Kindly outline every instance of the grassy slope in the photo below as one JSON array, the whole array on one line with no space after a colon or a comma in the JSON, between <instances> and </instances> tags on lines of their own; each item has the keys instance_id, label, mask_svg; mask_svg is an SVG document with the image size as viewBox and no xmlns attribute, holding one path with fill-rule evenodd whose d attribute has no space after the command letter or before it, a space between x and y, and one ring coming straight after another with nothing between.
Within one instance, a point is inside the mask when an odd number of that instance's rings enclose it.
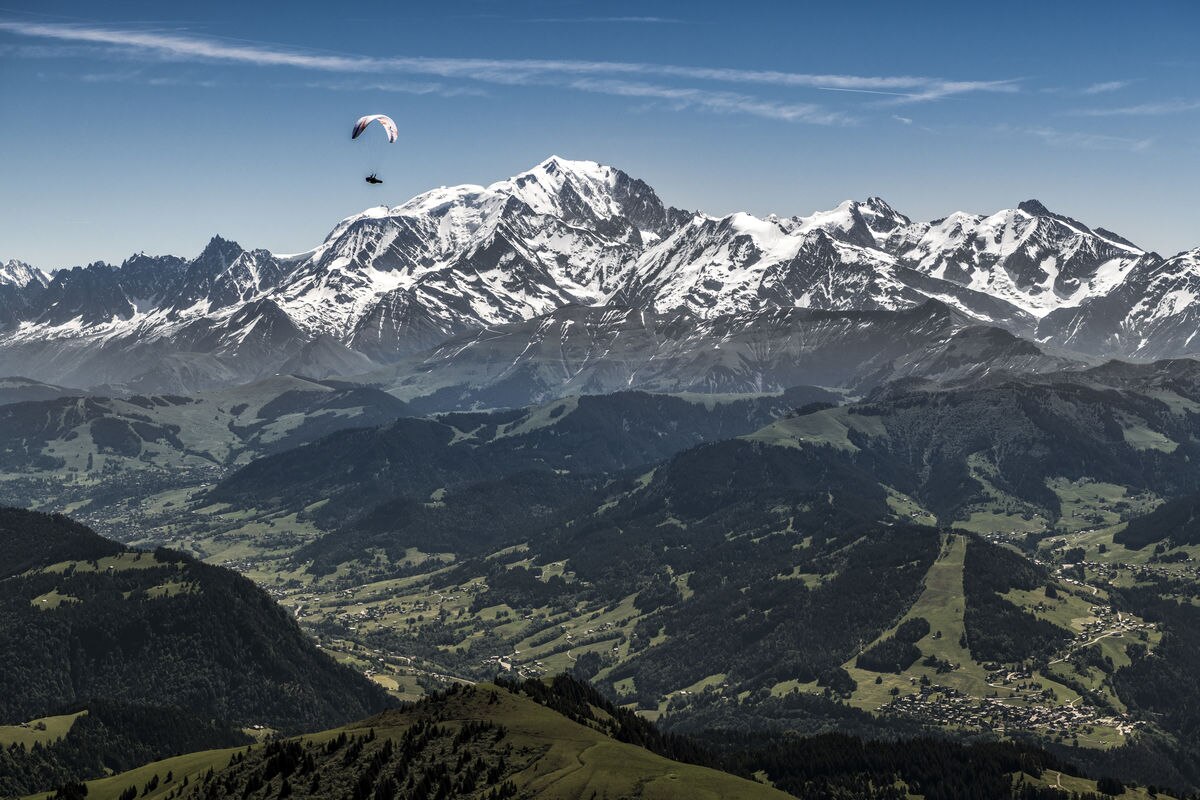
<instances>
[{"instance_id":1,"label":"grassy slope","mask_svg":"<svg viewBox=\"0 0 1200 800\"><path fill-rule=\"evenodd\" d=\"M233 754L238 752L243 748L229 748L187 754L152 763L112 776L86 782L88 800L117 800L123 791L131 785L136 785L140 789L156 774L162 779L169 770L175 778L171 783L161 785L158 790L145 796L149 798L160 798L177 787L185 775L193 781L209 769L219 770L226 765ZM55 792L47 792L28 796L42 800L48 800Z\"/></svg>"},{"instance_id":2,"label":"grassy slope","mask_svg":"<svg viewBox=\"0 0 1200 800\"><path fill-rule=\"evenodd\" d=\"M1098 793L1096 781L1070 775L1049 769L1039 778L1033 778L1027 775L1023 776L1026 783L1032 786L1050 787L1076 793ZM1160 792L1152 796L1145 787L1126 787L1125 792L1117 797L1127 800L1156 797L1160 800L1172 800L1173 796Z\"/></svg>"},{"instance_id":3,"label":"grassy slope","mask_svg":"<svg viewBox=\"0 0 1200 800\"><path fill-rule=\"evenodd\" d=\"M82 711L69 714L50 716L32 720L23 725L12 725L0 726L0 747L8 747L15 744L31 747L36 743L49 744L66 736L77 719L88 712Z\"/></svg>"},{"instance_id":4,"label":"grassy slope","mask_svg":"<svg viewBox=\"0 0 1200 800\"><path fill-rule=\"evenodd\" d=\"M921 675L927 675L936 683L978 698L997 693L1002 697L1014 692L1014 687L1005 683L989 683L987 670L959 643L964 630L963 563L967 538L953 534L944 543L942 553L926 575L924 591L900 622L923 616L930 624L930 633L917 643L923 657L931 655L960 666L951 672L937 674L919 660L901 674L879 673L857 668L853 657L844 666L858 684L849 703L865 710L874 710L889 703L893 687L905 695L916 692ZM1063 590L1058 601L1048 601L1038 592L1009 592L1007 599L1042 618L1078 633L1083 630L1083 623L1094 621L1088 599ZM1074 704L1080 701L1078 693L1054 679L1062 675L1080 679L1067 669L1067 665L1059 663L1040 675L1041 684L1054 688L1060 704ZM1092 734L1079 736L1080 743L1086 746L1111 747L1124 741L1122 736L1110 728L1098 726ZM1112 655L1117 666L1129 663L1122 647L1133 638L1106 637L1099 641L1105 654ZM1040 704L1029 692L1013 698L1010 702L1017 705ZM1093 689L1102 690L1098 682L1087 676L1083 681ZM791 683L775 686L776 694L790 691ZM800 690L817 691L816 685L801 685ZM1106 692L1117 708L1123 708L1117 698ZM892 635L894 628L881 635L877 641ZM864 645L864 652L876 642Z\"/></svg>"},{"instance_id":5,"label":"grassy slope","mask_svg":"<svg viewBox=\"0 0 1200 800\"><path fill-rule=\"evenodd\" d=\"M537 798L558 799L597 797L618 797L691 800L772 800L790 797L772 788L714 770L671 761L638 747L616 741L599 732L579 724L527 698L496 688L499 703L486 703L488 686L482 686L483 691L470 696L452 696L445 701L441 723L456 726L472 720L485 720L507 727L510 742L545 751L535 764L514 776L514 783ZM157 800L179 786L185 775L193 782L210 768L220 772L237 748L188 754L146 765L125 773L88 782L88 800L114 800L131 784L141 789L156 774L161 780L170 770L174 780L145 796L149 800ZM395 711L346 728L301 737L306 740L323 741L342 731L374 727L378 736L399 738L421 711ZM48 793L33 796L47 799Z\"/></svg>"},{"instance_id":6,"label":"grassy slope","mask_svg":"<svg viewBox=\"0 0 1200 800\"><path fill-rule=\"evenodd\" d=\"M826 445L853 452L859 449L849 438L849 432L853 430L874 437L887 436L887 431L880 417L851 414L848 407L839 407L797 417L781 419L743 438L781 446L803 447L809 445Z\"/></svg>"},{"instance_id":7,"label":"grassy slope","mask_svg":"<svg viewBox=\"0 0 1200 800\"><path fill-rule=\"evenodd\" d=\"M926 575L924 591L901 621L923 616L930 624L930 633L916 644L924 655L932 655L962 665L961 669L938 676L938 682L975 696L984 696L991 691L985 680L985 672L959 643L964 630L965 598L963 588L963 564L966 547L966 537L953 536L943 544L943 550ZM872 710L889 702L891 688L898 687L903 695L913 691L912 679L931 672L918 661L901 675L873 672L856 668L853 657L845 666L859 686L851 701L854 706ZM884 679L880 685L873 682L878 675ZM892 635L893 631L887 631L879 639ZM934 638L939 630L941 638ZM875 644L870 642L864 650Z\"/></svg>"}]
</instances>

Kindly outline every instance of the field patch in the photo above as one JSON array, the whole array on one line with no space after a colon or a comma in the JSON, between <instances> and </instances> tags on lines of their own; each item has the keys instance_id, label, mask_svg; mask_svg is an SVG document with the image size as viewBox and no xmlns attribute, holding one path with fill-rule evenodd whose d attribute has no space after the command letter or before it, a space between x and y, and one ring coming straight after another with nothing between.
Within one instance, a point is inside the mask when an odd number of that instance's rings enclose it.
<instances>
[{"instance_id":1,"label":"field patch","mask_svg":"<svg viewBox=\"0 0 1200 800\"><path fill-rule=\"evenodd\" d=\"M849 435L852 430L870 437L887 437L887 431L880 417L850 413L848 407L838 407L796 417L781 419L744 438L769 444L794 447L827 445L849 452L859 452L859 447L852 442Z\"/></svg>"},{"instance_id":2,"label":"field patch","mask_svg":"<svg viewBox=\"0 0 1200 800\"><path fill-rule=\"evenodd\" d=\"M0 726L0 747L8 747L15 744L29 748L35 744L48 745L66 736L77 719L87 714L86 710L75 713L51 716L34 719L19 725Z\"/></svg>"}]
</instances>

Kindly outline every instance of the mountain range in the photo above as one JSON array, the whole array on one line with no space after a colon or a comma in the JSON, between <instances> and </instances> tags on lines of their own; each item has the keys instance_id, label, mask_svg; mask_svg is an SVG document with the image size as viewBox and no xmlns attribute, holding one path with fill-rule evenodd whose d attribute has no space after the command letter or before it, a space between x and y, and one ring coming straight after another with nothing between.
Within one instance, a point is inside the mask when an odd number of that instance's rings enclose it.
<instances>
[{"instance_id":1,"label":"mountain range","mask_svg":"<svg viewBox=\"0 0 1200 800\"><path fill-rule=\"evenodd\" d=\"M60 517L0 508L0 609L11 618L0 677L0 796L62 786L57 795L111 798L542 796L706 796L683 762L765 780L797 796L969 798L1147 796L1120 781L1200 788L1200 615L1195 563L1200 557L1200 361L1187 357L1195 331L1197 252L1165 258L1029 201L997 214L915 222L876 197L805 217L710 216L668 207L648 185L608 166L554 159L495 185L443 188L343 220L317 249L285 256L214 238L196 259L143 255L46 274L15 260L0 267L0 492L3 503L74 515L113 541ZM614 740L665 758L558 791ZM576 750L544 749L566 729L552 711L579 725ZM376 712L394 700L420 702L337 730L313 731ZM734 781L713 796L759 796L761 786ZM299 737L245 746L272 731Z\"/></svg>"},{"instance_id":2,"label":"mountain range","mask_svg":"<svg viewBox=\"0 0 1200 800\"><path fill-rule=\"evenodd\" d=\"M406 399L443 391L461 403L491 404L515 391L515 403L612 388L759 392L805 382L852 386L879 369L903 371L969 328L993 327L1030 342L1027 356L1047 359L1047 369L1095 357L1158 358L1192 353L1200 296L1200 248L1165 259L1104 228L1093 228L1029 200L988 216L958 212L932 222L915 222L876 197L806 216L757 218L744 212L718 217L667 206L649 185L613 167L552 157L525 172L486 187L470 185L431 190L395 207L377 206L341 221L318 247L300 254L275 254L214 237L196 258L136 254L118 266L99 262L46 274L15 260L0 267L0 373L98 391L186 392L243 383L285 371L312 377L370 375ZM848 360L842 348L875 340L874 352Z\"/></svg>"}]
</instances>

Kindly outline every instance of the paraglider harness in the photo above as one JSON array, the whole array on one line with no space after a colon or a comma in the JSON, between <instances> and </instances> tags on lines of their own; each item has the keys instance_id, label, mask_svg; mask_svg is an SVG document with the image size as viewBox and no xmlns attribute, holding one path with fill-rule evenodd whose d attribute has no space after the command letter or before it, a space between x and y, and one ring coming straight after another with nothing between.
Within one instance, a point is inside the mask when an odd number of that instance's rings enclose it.
<instances>
[{"instance_id":1,"label":"paraglider harness","mask_svg":"<svg viewBox=\"0 0 1200 800\"><path fill-rule=\"evenodd\" d=\"M368 184L382 184L384 180L377 178L376 173L372 173L364 179Z\"/></svg>"}]
</instances>

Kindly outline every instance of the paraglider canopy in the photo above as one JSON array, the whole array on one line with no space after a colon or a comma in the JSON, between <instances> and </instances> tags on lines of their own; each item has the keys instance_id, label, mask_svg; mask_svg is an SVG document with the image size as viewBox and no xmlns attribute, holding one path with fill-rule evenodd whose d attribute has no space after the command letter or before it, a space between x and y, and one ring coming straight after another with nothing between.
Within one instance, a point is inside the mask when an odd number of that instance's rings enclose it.
<instances>
[{"instance_id":1,"label":"paraglider canopy","mask_svg":"<svg viewBox=\"0 0 1200 800\"><path fill-rule=\"evenodd\" d=\"M356 139L364 132L371 122L378 122L385 129L389 143L395 143L398 137L398 129L394 121L386 115L377 114L364 116L359 119L353 128L352 139Z\"/></svg>"}]
</instances>

